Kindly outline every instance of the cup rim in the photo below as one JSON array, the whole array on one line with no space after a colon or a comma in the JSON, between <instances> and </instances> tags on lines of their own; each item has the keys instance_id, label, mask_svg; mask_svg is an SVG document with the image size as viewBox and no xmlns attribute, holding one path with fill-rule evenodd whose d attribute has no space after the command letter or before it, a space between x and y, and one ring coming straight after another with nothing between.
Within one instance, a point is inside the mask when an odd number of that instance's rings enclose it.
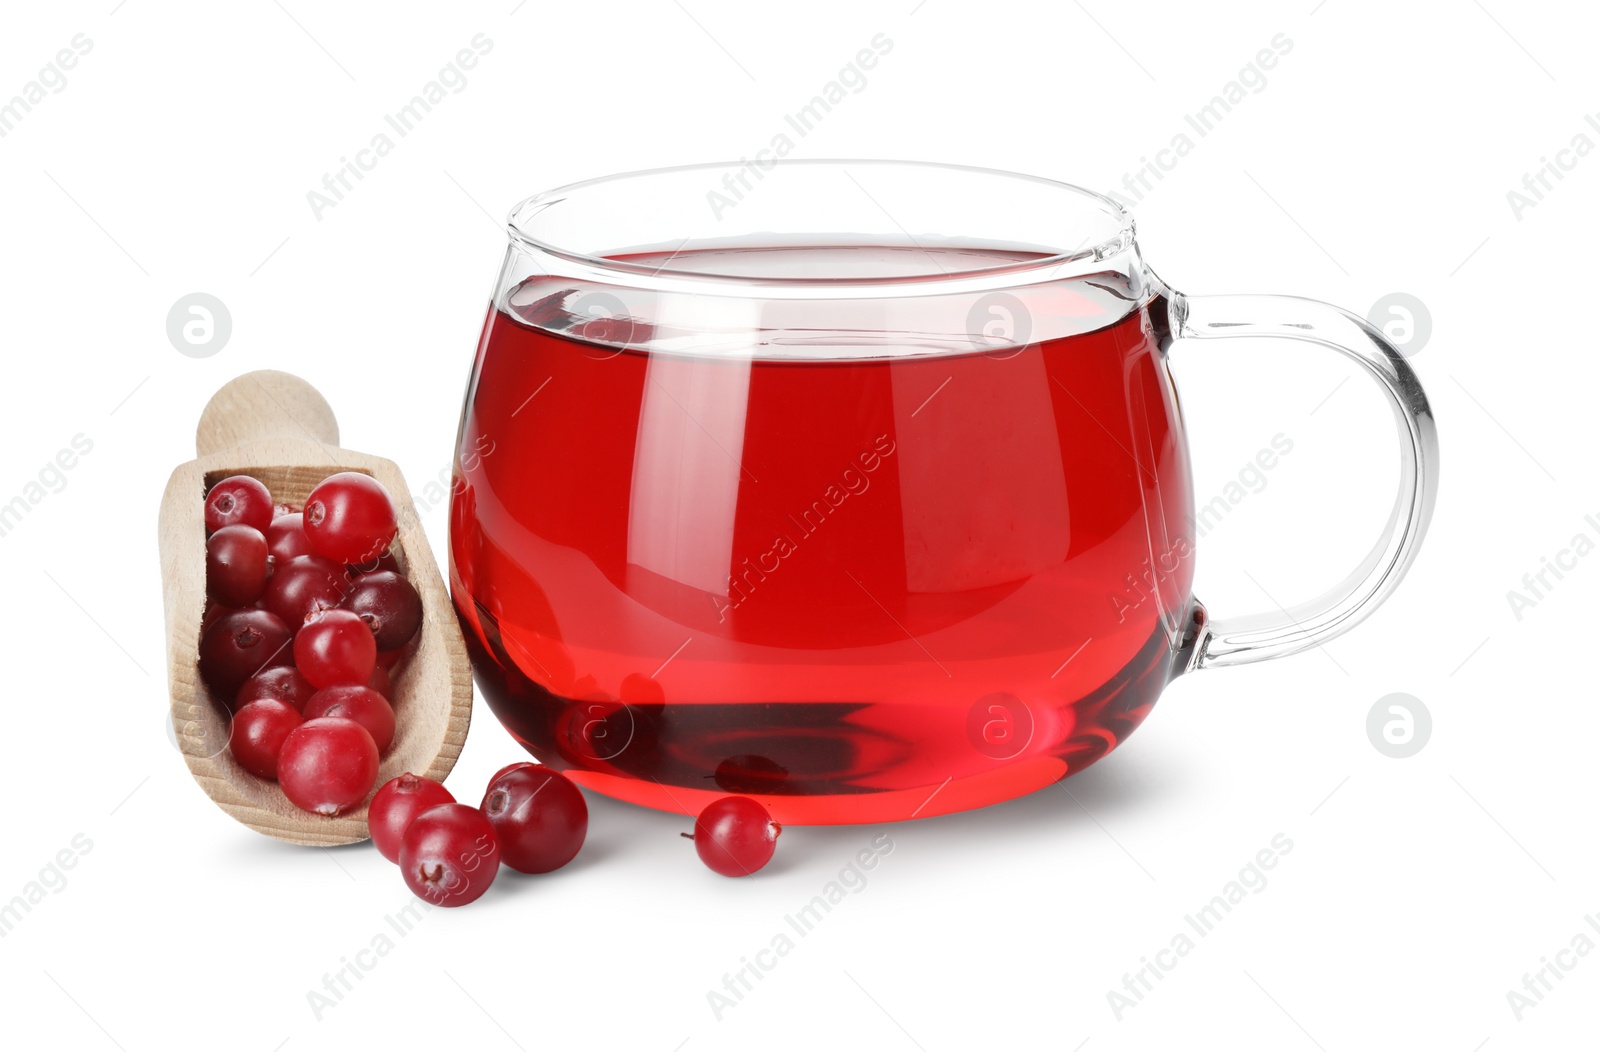
<instances>
[{"instance_id":1,"label":"cup rim","mask_svg":"<svg viewBox=\"0 0 1600 1052\"><path fill-rule=\"evenodd\" d=\"M706 162L619 172L568 183L525 198L509 210L504 225L513 244L600 272L626 275L633 283L676 284L680 281L774 289L826 287L833 292L912 284L921 286L991 280L1038 270L1058 271L1071 263L1104 260L1135 245L1135 225L1132 213L1112 197L1072 183L996 168L931 161L878 158L774 158L764 163L764 171L777 167L895 168L966 173L1034 184L1070 194L1095 206L1115 222L1115 232L1092 243L1026 260L1007 261L934 275L890 276L873 278L745 275L664 268L569 248L533 234L528 228L540 214L589 189L630 180L690 172L748 168L751 161Z\"/></svg>"}]
</instances>

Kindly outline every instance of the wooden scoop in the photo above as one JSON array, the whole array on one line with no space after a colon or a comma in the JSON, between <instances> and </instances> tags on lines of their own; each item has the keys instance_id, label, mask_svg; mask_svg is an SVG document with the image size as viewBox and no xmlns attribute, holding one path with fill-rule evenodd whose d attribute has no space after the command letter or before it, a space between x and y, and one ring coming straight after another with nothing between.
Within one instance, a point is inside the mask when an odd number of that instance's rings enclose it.
<instances>
[{"instance_id":1,"label":"wooden scoop","mask_svg":"<svg viewBox=\"0 0 1600 1052\"><path fill-rule=\"evenodd\" d=\"M360 470L385 485L399 513L399 531L393 552L422 599L424 617L413 651L394 676L391 700L397 716L397 735L382 762L377 785L407 771L442 781L454 766L468 732L472 697L471 669L450 601L401 473L393 462L339 448L339 432L332 410L313 386L290 374L260 370L234 379L216 393L202 412L196 439L198 458L175 469L162 500L159 527L172 717L178 744L195 779L220 808L257 832L301 845L338 845L368 838L367 805L332 819L297 809L275 784L242 770L228 749L229 715L197 673L200 626L206 606L204 500L210 485L230 475L247 474L263 482L277 501L300 503L328 474Z\"/></svg>"}]
</instances>

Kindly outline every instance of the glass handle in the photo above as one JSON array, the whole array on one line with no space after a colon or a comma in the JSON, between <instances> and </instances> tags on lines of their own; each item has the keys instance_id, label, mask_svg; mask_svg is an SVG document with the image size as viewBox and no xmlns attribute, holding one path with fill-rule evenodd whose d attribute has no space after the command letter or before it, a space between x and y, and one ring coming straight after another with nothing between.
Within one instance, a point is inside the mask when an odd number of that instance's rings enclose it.
<instances>
[{"instance_id":1,"label":"glass handle","mask_svg":"<svg viewBox=\"0 0 1600 1052\"><path fill-rule=\"evenodd\" d=\"M1439 457L1435 421L1419 380L1397 348L1365 320L1334 306L1303 298L1271 295L1225 295L1190 297L1175 293L1170 302L1173 336L1196 339L1271 337L1307 342L1339 352L1360 364L1390 398L1398 430L1402 471L1397 501L1381 536L1361 564L1338 585L1317 598L1289 609L1251 616L1212 620L1202 628L1189 665L1191 669L1245 664L1296 653L1341 635L1369 615L1396 587L1416 555L1432 513L1436 492Z\"/></svg>"}]
</instances>

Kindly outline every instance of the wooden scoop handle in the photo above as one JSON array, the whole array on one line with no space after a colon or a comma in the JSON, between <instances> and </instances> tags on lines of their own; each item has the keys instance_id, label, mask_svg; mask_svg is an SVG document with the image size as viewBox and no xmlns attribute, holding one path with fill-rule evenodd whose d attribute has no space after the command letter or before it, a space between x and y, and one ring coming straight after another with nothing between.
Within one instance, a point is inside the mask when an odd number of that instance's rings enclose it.
<instances>
[{"instance_id":1,"label":"wooden scoop handle","mask_svg":"<svg viewBox=\"0 0 1600 1052\"><path fill-rule=\"evenodd\" d=\"M281 436L310 439L324 446L338 447L339 431L333 411L321 394L305 380L288 373L272 370L262 370L241 375L220 388L204 408L197 430L196 441L197 454L203 457L246 444Z\"/></svg>"}]
</instances>

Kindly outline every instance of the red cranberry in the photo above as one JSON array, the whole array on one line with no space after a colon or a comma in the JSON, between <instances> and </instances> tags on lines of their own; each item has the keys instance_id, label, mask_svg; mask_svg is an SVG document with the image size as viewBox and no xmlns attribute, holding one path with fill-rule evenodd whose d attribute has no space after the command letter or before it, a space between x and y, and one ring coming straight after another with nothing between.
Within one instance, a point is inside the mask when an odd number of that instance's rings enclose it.
<instances>
[{"instance_id":1,"label":"red cranberry","mask_svg":"<svg viewBox=\"0 0 1600 1052\"><path fill-rule=\"evenodd\" d=\"M290 733L284 742L278 759L278 780L287 798L300 809L324 815L337 815L359 805L375 784L379 767L379 752L371 736L363 727L351 720L339 718L321 718L307 721Z\"/></svg>"},{"instance_id":2,"label":"red cranberry","mask_svg":"<svg viewBox=\"0 0 1600 1052\"><path fill-rule=\"evenodd\" d=\"M302 515L298 512L277 516L264 532L269 552L280 567L290 560L301 556L314 554L302 525Z\"/></svg>"},{"instance_id":3,"label":"red cranberry","mask_svg":"<svg viewBox=\"0 0 1600 1052\"><path fill-rule=\"evenodd\" d=\"M585 839L588 818L586 803L580 790L561 774L541 765L525 764L506 771L490 782L480 808L495 829L504 863L523 873L544 873L560 868L576 856Z\"/></svg>"},{"instance_id":4,"label":"red cranberry","mask_svg":"<svg viewBox=\"0 0 1600 1052\"><path fill-rule=\"evenodd\" d=\"M764 756L752 754L745 754L726 758L719 763L713 775L717 787L731 793L769 793L781 788L789 773L783 766Z\"/></svg>"},{"instance_id":5,"label":"red cranberry","mask_svg":"<svg viewBox=\"0 0 1600 1052\"><path fill-rule=\"evenodd\" d=\"M392 698L392 684L390 672L382 662L383 655L379 654L379 661L375 663L373 672L367 681L366 685L387 700Z\"/></svg>"},{"instance_id":6,"label":"red cranberry","mask_svg":"<svg viewBox=\"0 0 1600 1052\"><path fill-rule=\"evenodd\" d=\"M359 564L377 557L387 549L393 540L397 529L396 511L385 488L370 476L356 472L343 472L328 477L311 491L306 501L303 516L304 527L314 550L319 554L345 564Z\"/></svg>"},{"instance_id":7,"label":"red cranberry","mask_svg":"<svg viewBox=\"0 0 1600 1052\"><path fill-rule=\"evenodd\" d=\"M767 809L749 797L730 796L713 801L697 817L693 839L700 858L710 869L724 876L737 877L752 874L760 869L771 859L781 827L771 819Z\"/></svg>"},{"instance_id":8,"label":"red cranberry","mask_svg":"<svg viewBox=\"0 0 1600 1052\"><path fill-rule=\"evenodd\" d=\"M244 705L233 715L229 743L232 754L241 767L260 778L277 780L279 758L286 739L304 720L291 704L265 697Z\"/></svg>"},{"instance_id":9,"label":"red cranberry","mask_svg":"<svg viewBox=\"0 0 1600 1052\"><path fill-rule=\"evenodd\" d=\"M381 755L386 752L393 741L396 729L395 713L386 699L375 690L363 685L338 685L319 689L306 704L304 714L307 719L333 717L349 719L361 725L372 737Z\"/></svg>"},{"instance_id":10,"label":"red cranberry","mask_svg":"<svg viewBox=\"0 0 1600 1052\"><path fill-rule=\"evenodd\" d=\"M403 648L415 635L421 624L423 612L421 599L415 587L401 575L386 570L367 574L358 578L342 605L362 618L373 633L379 651L394 651Z\"/></svg>"},{"instance_id":11,"label":"red cranberry","mask_svg":"<svg viewBox=\"0 0 1600 1052\"><path fill-rule=\"evenodd\" d=\"M298 712L304 714L306 704L317 690L295 667L285 665L266 669L253 676L242 685L234 702L235 710L257 700L270 699L288 704Z\"/></svg>"},{"instance_id":12,"label":"red cranberry","mask_svg":"<svg viewBox=\"0 0 1600 1052\"><path fill-rule=\"evenodd\" d=\"M296 634L293 648L295 664L309 681L319 688L345 684L364 684L372 676L376 658L376 645L364 622L357 615L344 610L334 609L315 614Z\"/></svg>"},{"instance_id":13,"label":"red cranberry","mask_svg":"<svg viewBox=\"0 0 1600 1052\"><path fill-rule=\"evenodd\" d=\"M257 479L243 474L222 479L212 487L207 495L204 510L205 523L208 533L232 525L247 525L264 532L272 522L274 505L272 498L266 487Z\"/></svg>"},{"instance_id":14,"label":"red cranberry","mask_svg":"<svg viewBox=\"0 0 1600 1052\"><path fill-rule=\"evenodd\" d=\"M493 827L480 810L464 804L447 803L425 810L411 821L403 836L399 864L405 881L415 894L436 906L456 907L474 901L486 891L496 876L500 859L500 851Z\"/></svg>"},{"instance_id":15,"label":"red cranberry","mask_svg":"<svg viewBox=\"0 0 1600 1052\"><path fill-rule=\"evenodd\" d=\"M281 619L269 612L257 610L235 610L217 617L202 636L199 651L199 666L202 677L226 699L230 699L243 683L263 668L290 663L294 659L291 644L293 634Z\"/></svg>"},{"instance_id":16,"label":"red cranberry","mask_svg":"<svg viewBox=\"0 0 1600 1052\"><path fill-rule=\"evenodd\" d=\"M230 608L214 601L208 600L201 622L201 634L203 635L217 619L226 614L232 612Z\"/></svg>"},{"instance_id":17,"label":"red cranberry","mask_svg":"<svg viewBox=\"0 0 1600 1052\"><path fill-rule=\"evenodd\" d=\"M381 555L358 564L350 565L349 570L356 575L362 575L381 572L403 573L398 560L394 554L391 546L389 550L384 551Z\"/></svg>"},{"instance_id":18,"label":"red cranberry","mask_svg":"<svg viewBox=\"0 0 1600 1052\"><path fill-rule=\"evenodd\" d=\"M433 807L455 802L453 795L441 783L406 772L379 788L368 809L368 820L371 839L382 855L391 862L398 862L404 834L416 816Z\"/></svg>"},{"instance_id":19,"label":"red cranberry","mask_svg":"<svg viewBox=\"0 0 1600 1052\"><path fill-rule=\"evenodd\" d=\"M207 539L206 584L208 598L231 607L242 607L252 603L261 596L267 582L269 567L267 542L262 533L251 526L232 525L219 528Z\"/></svg>"},{"instance_id":20,"label":"red cranberry","mask_svg":"<svg viewBox=\"0 0 1600 1052\"><path fill-rule=\"evenodd\" d=\"M280 502L274 503L274 520L281 518L287 515L298 514L302 512L302 505L294 502Z\"/></svg>"},{"instance_id":21,"label":"red cranberry","mask_svg":"<svg viewBox=\"0 0 1600 1052\"><path fill-rule=\"evenodd\" d=\"M489 784L492 784L503 776L510 772L524 768L542 766L528 761L521 761L506 765L499 769L492 777Z\"/></svg>"},{"instance_id":22,"label":"red cranberry","mask_svg":"<svg viewBox=\"0 0 1600 1052\"><path fill-rule=\"evenodd\" d=\"M294 557L276 564L263 596L267 608L298 630L316 612L337 607L346 592L345 571L343 565L312 555Z\"/></svg>"}]
</instances>

